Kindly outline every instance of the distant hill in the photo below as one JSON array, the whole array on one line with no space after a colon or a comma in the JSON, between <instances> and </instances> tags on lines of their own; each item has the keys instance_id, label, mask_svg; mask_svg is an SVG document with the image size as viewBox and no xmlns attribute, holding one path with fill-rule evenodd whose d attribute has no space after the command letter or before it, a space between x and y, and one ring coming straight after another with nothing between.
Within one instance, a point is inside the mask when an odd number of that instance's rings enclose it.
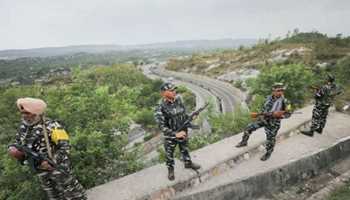
<instances>
[{"instance_id":1,"label":"distant hill","mask_svg":"<svg viewBox=\"0 0 350 200\"><path fill-rule=\"evenodd\" d=\"M196 73L221 79L231 81L233 79L237 79L237 76L229 76L232 72L243 71L250 69L260 69L262 66L275 64L280 65L294 63L301 63L311 67L317 66L326 67L330 67L340 59L350 55L350 36L345 37L338 35L335 37L328 37L327 35L317 32L307 32L296 34L283 39L278 39L270 41L266 40L262 40L248 48L243 48L212 52L192 55L187 57L173 58L168 61L167 69L177 71ZM237 75L242 78L242 74Z\"/></svg>"},{"instance_id":2,"label":"distant hill","mask_svg":"<svg viewBox=\"0 0 350 200\"><path fill-rule=\"evenodd\" d=\"M0 59L14 59L24 57L41 57L58 56L74 54L79 53L103 53L115 51L145 50L180 50L189 51L206 50L222 48L236 48L240 46L249 46L253 45L257 43L257 39L221 39L217 40L197 40L179 41L162 43L158 43L138 45L80 45L76 46L54 47L50 47L30 49L18 49L4 50L0 51Z\"/></svg>"}]
</instances>

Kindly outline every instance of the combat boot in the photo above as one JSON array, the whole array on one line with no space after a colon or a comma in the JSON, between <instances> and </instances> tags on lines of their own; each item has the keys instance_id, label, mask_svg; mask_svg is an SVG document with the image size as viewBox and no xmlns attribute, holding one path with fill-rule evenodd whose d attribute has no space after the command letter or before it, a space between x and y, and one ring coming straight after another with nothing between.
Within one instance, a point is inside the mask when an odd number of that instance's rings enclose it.
<instances>
[{"instance_id":1,"label":"combat boot","mask_svg":"<svg viewBox=\"0 0 350 200\"><path fill-rule=\"evenodd\" d=\"M273 152L267 151L260 159L261 161L265 161L269 159L272 153Z\"/></svg>"},{"instance_id":2,"label":"combat boot","mask_svg":"<svg viewBox=\"0 0 350 200\"><path fill-rule=\"evenodd\" d=\"M320 129L316 129L315 131L320 134L322 134L323 130L322 128L318 128Z\"/></svg>"},{"instance_id":3,"label":"combat boot","mask_svg":"<svg viewBox=\"0 0 350 200\"><path fill-rule=\"evenodd\" d=\"M185 165L186 170L187 169L191 169L196 170L200 169L202 167L200 165L192 162L186 162Z\"/></svg>"},{"instance_id":4,"label":"combat boot","mask_svg":"<svg viewBox=\"0 0 350 200\"><path fill-rule=\"evenodd\" d=\"M312 137L313 137L314 133L315 132L311 129L309 130L305 130L299 131L303 134L307 136Z\"/></svg>"},{"instance_id":5,"label":"combat boot","mask_svg":"<svg viewBox=\"0 0 350 200\"><path fill-rule=\"evenodd\" d=\"M235 147L239 148L242 147L247 146L247 142L246 141L242 141L238 143Z\"/></svg>"},{"instance_id":6,"label":"combat boot","mask_svg":"<svg viewBox=\"0 0 350 200\"><path fill-rule=\"evenodd\" d=\"M235 147L239 148L242 147L247 146L247 144L249 137L248 133L244 132L244 136L243 134L242 139Z\"/></svg>"},{"instance_id":7,"label":"combat boot","mask_svg":"<svg viewBox=\"0 0 350 200\"><path fill-rule=\"evenodd\" d=\"M173 167L169 167L168 170L168 179L171 181L175 180L174 168Z\"/></svg>"}]
</instances>

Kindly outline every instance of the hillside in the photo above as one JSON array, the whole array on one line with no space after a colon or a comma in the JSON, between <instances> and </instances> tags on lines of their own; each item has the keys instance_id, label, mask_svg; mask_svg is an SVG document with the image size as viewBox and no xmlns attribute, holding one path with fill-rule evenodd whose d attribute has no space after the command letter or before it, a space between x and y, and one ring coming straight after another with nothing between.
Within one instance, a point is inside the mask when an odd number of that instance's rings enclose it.
<instances>
[{"instance_id":1,"label":"hillside","mask_svg":"<svg viewBox=\"0 0 350 200\"><path fill-rule=\"evenodd\" d=\"M339 34L335 37L328 37L327 35L316 32L308 33L297 33L283 39L277 39L272 41L264 40L251 47L241 47L236 50L225 50L212 53L195 54L183 57L170 59L166 64L166 68L170 70L204 75L232 83L237 87L243 90L249 90L252 95L260 94L265 95L269 93L270 85L275 81L280 81L290 86L289 88L300 96L291 100L299 101L299 98L307 97L306 93L310 93L307 89L308 84L323 84L325 73L331 73L336 75L338 84L342 86L344 93L338 99L337 105L339 109L345 105L350 104L350 84L348 78L350 75L350 37L344 37ZM295 91L293 87L297 88Z\"/></svg>"},{"instance_id":2,"label":"hillside","mask_svg":"<svg viewBox=\"0 0 350 200\"><path fill-rule=\"evenodd\" d=\"M139 50L150 50L156 53L159 49L164 50L179 51L197 51L214 49L223 48L236 48L242 45L252 45L256 43L256 39L220 39L218 40L191 40L170 42L135 45L83 45L60 47L52 47L29 49L22 49L4 50L0 51L0 59L14 59L24 57L39 57L60 56L79 53L84 53L97 54L115 52L123 52Z\"/></svg>"},{"instance_id":3,"label":"hillside","mask_svg":"<svg viewBox=\"0 0 350 200\"><path fill-rule=\"evenodd\" d=\"M326 67L333 64L338 60L346 56L350 55L350 37L341 37L341 34L336 37L327 37L326 35L316 32L312 32L310 33L299 33L289 37L272 41L262 40L257 44L251 47L246 47L242 46L236 50L224 50L213 53L193 54L192 56L170 59L167 65L167 69L177 71L182 71L201 74L224 80L231 81L236 78L237 78L233 72L237 73L237 75L244 75L244 72L249 73L248 69L258 70L266 65L271 65L275 64L279 65L295 63L301 63L311 67Z\"/></svg>"}]
</instances>

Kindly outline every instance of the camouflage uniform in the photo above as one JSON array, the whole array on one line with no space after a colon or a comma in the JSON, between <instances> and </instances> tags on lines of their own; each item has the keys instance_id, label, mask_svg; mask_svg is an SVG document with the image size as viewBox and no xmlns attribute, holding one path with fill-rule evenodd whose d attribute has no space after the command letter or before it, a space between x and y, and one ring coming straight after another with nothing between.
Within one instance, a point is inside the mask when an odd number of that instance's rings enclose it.
<instances>
[{"instance_id":1,"label":"camouflage uniform","mask_svg":"<svg viewBox=\"0 0 350 200\"><path fill-rule=\"evenodd\" d=\"M323 129L325 126L327 118L329 108L338 92L337 87L334 83L330 83L323 86L319 89L317 91L314 96L315 100L315 105L313 109L312 118L312 124L310 129L313 131L318 131L316 132L322 133Z\"/></svg>"},{"instance_id":2,"label":"camouflage uniform","mask_svg":"<svg viewBox=\"0 0 350 200\"><path fill-rule=\"evenodd\" d=\"M174 168L174 153L176 145L179 145L180 151L183 159L185 163L191 163L191 159L189 154L188 145L187 139L180 140L175 137L176 132L181 126L189 117L183 104L180 96L176 96L175 101L172 103L167 101L163 101L156 107L155 112L155 119L160 129L164 135L164 146L166 154L166 165L170 168ZM187 132L187 128L183 131Z\"/></svg>"},{"instance_id":3,"label":"camouflage uniform","mask_svg":"<svg viewBox=\"0 0 350 200\"><path fill-rule=\"evenodd\" d=\"M334 82L335 80L334 76L328 73L327 78L327 84L323 85L322 87L318 88L314 95L315 101L315 105L313 109L312 116L312 120L310 130L305 130L301 131L302 134L313 137L314 131L315 131L321 134L322 133L325 126L328 114L329 107L330 107L334 100L335 96L341 94L342 91L337 86Z\"/></svg>"},{"instance_id":4,"label":"camouflage uniform","mask_svg":"<svg viewBox=\"0 0 350 200\"><path fill-rule=\"evenodd\" d=\"M85 191L76 178L72 175L71 166L68 156L70 148L68 140L59 141L58 144L53 142L51 137L53 129L62 129L62 127L57 121L46 120L45 124L50 142L52 154L54 158L54 160L60 168L59 170L55 169L51 171L40 169L40 163L32 163L32 168L36 173L40 180L43 189L47 194L48 198L51 200L79 200L86 199ZM22 122L16 135L16 140L15 144L27 147L28 148L35 152L48 157L48 152L45 141L42 121L34 125L27 125L26 123ZM28 164L25 160L21 160L22 164ZM64 170L64 174L61 170Z\"/></svg>"},{"instance_id":5,"label":"camouflage uniform","mask_svg":"<svg viewBox=\"0 0 350 200\"><path fill-rule=\"evenodd\" d=\"M271 116L267 116L261 117L256 121L249 124L246 128L243 135L242 140L237 146L238 147L246 146L249 138L253 131L254 131L262 127L264 127L267 140L266 145L266 155L270 156L274 149L277 134L279 129L280 129L281 119L272 117L272 114ZM278 98L271 95L269 96L268 96L261 111L261 112L266 113L270 113L278 111L285 111L290 105L288 101L283 96ZM286 113L283 118L287 118L290 117L290 113Z\"/></svg>"}]
</instances>

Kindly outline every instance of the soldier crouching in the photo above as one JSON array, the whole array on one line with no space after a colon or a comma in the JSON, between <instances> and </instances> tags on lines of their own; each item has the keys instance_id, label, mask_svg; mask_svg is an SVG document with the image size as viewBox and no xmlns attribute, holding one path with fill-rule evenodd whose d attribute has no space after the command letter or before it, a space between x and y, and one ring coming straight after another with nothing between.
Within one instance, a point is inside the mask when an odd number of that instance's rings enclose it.
<instances>
[{"instance_id":1,"label":"soldier crouching","mask_svg":"<svg viewBox=\"0 0 350 200\"><path fill-rule=\"evenodd\" d=\"M264 127L267 140L266 145L266 152L261 158L262 161L269 159L274 149L276 141L276 137L281 124L281 119L290 117L291 106L288 102L284 97L284 91L285 89L282 83L275 83L272 89L273 89L272 95L268 96L263 106L260 117L258 115L258 120L249 124L245 130L242 139L235 147L242 147L247 146L247 142L252 132L262 127Z\"/></svg>"}]
</instances>

